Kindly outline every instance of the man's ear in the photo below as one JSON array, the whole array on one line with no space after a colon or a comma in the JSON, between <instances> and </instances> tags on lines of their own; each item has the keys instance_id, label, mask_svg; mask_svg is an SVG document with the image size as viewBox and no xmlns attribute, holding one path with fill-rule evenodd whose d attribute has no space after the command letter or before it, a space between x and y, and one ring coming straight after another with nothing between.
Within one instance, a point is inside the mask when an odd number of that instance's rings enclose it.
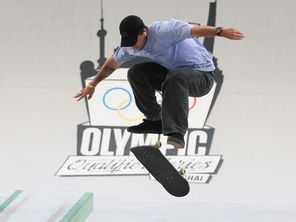
<instances>
[{"instance_id":1,"label":"man's ear","mask_svg":"<svg viewBox=\"0 0 296 222\"><path fill-rule=\"evenodd\" d=\"M144 33L145 38L146 37L148 32L148 29L146 28L145 27L143 31Z\"/></svg>"}]
</instances>

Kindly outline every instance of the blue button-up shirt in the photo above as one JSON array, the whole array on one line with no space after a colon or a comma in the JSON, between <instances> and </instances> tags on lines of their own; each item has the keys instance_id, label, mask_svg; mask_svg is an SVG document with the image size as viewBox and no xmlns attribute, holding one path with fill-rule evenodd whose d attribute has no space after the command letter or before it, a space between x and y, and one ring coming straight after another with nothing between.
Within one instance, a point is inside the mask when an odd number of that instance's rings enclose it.
<instances>
[{"instance_id":1,"label":"blue button-up shirt","mask_svg":"<svg viewBox=\"0 0 296 222\"><path fill-rule=\"evenodd\" d=\"M148 30L149 30L146 43L143 49L139 50L128 47L121 47L117 49L113 56L113 57L118 64L121 64L137 56L149 58L159 64L171 70L184 67L193 68L203 71L212 71L216 68L213 63L213 57L211 53L206 50L206 49L198 39L192 36L191 31L192 25L180 20L172 19L173 20L153 23L152 25L148 26Z\"/></svg>"}]
</instances>

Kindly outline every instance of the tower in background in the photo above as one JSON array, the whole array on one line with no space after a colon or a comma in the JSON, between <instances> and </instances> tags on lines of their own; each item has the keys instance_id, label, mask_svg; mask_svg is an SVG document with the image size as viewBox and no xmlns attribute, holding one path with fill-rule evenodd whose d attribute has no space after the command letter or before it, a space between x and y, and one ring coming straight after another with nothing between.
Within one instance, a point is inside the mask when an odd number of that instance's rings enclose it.
<instances>
[{"instance_id":1,"label":"tower in background","mask_svg":"<svg viewBox=\"0 0 296 222\"><path fill-rule=\"evenodd\" d=\"M99 65L98 69L99 68L103 65L106 60L105 53L105 36L107 35L107 31L104 29L104 25L103 10L103 0L101 0L101 17L100 21L101 25L101 29L97 32L97 36L99 37L100 41L100 57L97 61Z\"/></svg>"}]
</instances>

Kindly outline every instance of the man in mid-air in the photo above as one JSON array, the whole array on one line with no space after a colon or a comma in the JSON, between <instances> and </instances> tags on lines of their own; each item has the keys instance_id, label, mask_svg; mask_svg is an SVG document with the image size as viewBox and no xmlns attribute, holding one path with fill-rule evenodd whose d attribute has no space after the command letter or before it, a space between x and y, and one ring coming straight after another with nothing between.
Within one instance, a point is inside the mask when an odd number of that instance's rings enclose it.
<instances>
[{"instance_id":1,"label":"man in mid-air","mask_svg":"<svg viewBox=\"0 0 296 222\"><path fill-rule=\"evenodd\" d=\"M167 143L172 145L176 148L183 148L185 144L184 137L188 127L188 97L201 97L207 94L212 88L214 81L213 71L216 69L213 63L213 56L206 49L198 39L200 37L211 37L218 36L233 40L241 40L245 36L239 31L232 28L228 28L205 26L194 26L180 20L174 19L167 21L156 22L147 27L139 16L130 15L124 18L121 22L119 27L121 36L121 44L112 57L108 58L93 80L83 89L74 96L79 101L85 97L91 99L97 85L117 69L123 63L137 56L146 57L153 61L135 65L128 70L128 79L134 94L136 104L139 110L147 117L138 125L128 127L128 131L132 133L153 133L168 135ZM162 105L157 104L155 93L157 90L162 92Z\"/></svg>"}]
</instances>

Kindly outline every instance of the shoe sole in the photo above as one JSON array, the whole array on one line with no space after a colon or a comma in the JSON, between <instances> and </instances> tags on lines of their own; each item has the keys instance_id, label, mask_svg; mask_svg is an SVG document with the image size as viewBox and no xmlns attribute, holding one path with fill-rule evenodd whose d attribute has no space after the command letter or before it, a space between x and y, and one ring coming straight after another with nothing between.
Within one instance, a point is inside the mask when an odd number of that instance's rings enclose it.
<instances>
[{"instance_id":1,"label":"shoe sole","mask_svg":"<svg viewBox=\"0 0 296 222\"><path fill-rule=\"evenodd\" d=\"M174 141L167 141L167 144L174 146L175 149L179 149L184 148L184 145L178 143Z\"/></svg>"},{"instance_id":2,"label":"shoe sole","mask_svg":"<svg viewBox=\"0 0 296 222\"><path fill-rule=\"evenodd\" d=\"M162 134L162 131L135 131L127 129L128 132L136 134L144 134L148 133L153 134Z\"/></svg>"}]
</instances>

